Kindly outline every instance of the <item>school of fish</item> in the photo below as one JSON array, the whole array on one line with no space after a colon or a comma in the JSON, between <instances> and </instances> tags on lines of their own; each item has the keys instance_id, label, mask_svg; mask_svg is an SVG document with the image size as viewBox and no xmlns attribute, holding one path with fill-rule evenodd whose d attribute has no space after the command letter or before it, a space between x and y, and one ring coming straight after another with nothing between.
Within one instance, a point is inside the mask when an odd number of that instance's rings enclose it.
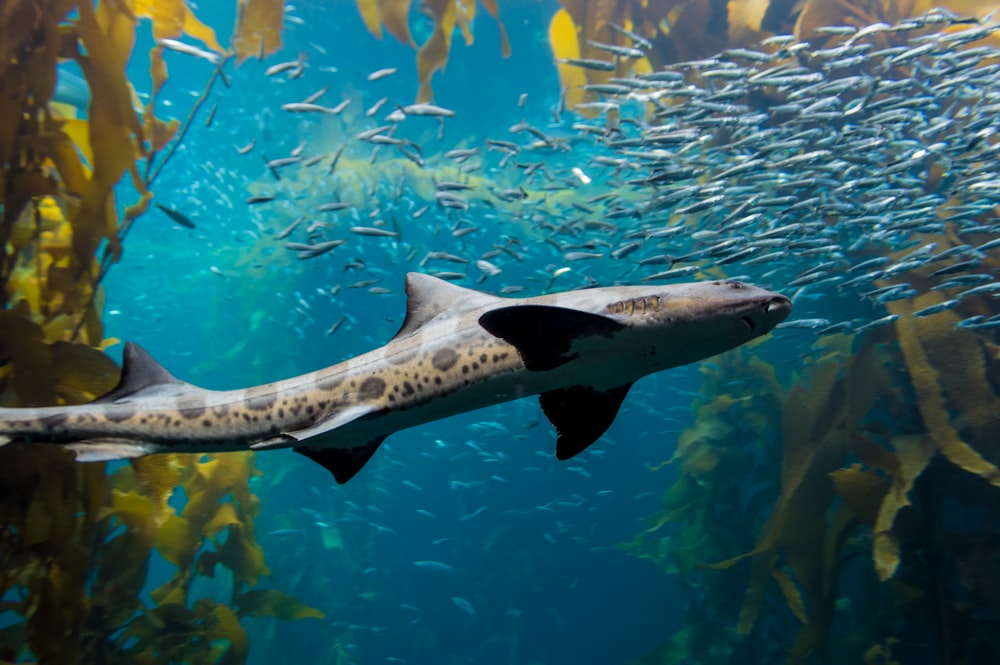
<instances>
[{"instance_id":1,"label":"school of fish","mask_svg":"<svg viewBox=\"0 0 1000 665\"><path fill-rule=\"evenodd\" d=\"M384 95L341 129L342 143L325 151L304 140L284 155L263 157L272 182L256 181L256 193L245 199L257 229L251 235L304 259L350 255L330 262L334 288L288 298L302 325L315 323L315 305L350 287L385 295L386 265L419 270L503 294L559 288L674 280L697 275L741 279L792 294L799 317L781 325L824 334L859 331L894 321L883 305L936 290L942 296L913 314L926 317L955 308L966 298L995 296L1000 286L986 262L1000 247L995 209L1000 199L1000 176L994 166L1000 141L1000 52L989 41L999 27L991 18L975 21L937 10L896 24L821 28L822 46L779 34L752 48L734 48L702 60L671 65L660 71L586 86L595 100L567 110L561 98L553 103L545 120L527 119L525 94L516 102L524 119L476 146L445 131L455 111L433 104L394 104ZM355 100L350 96L325 104L331 85L324 85L304 100L282 100L283 113L308 116L318 123L336 121ZM637 58L650 45L619 27L621 45L607 45L608 61L579 60L567 64L597 70L612 69L618 58ZM395 165L397 177L364 179L340 165L346 154ZM332 76L336 68L320 66L314 73L303 58L269 67L267 77ZM297 169L311 169L334 185L330 189L293 192L285 186ZM280 123L267 109L258 116L255 135L238 151L250 155ZM853 319L833 320L821 304L825 293L858 305ZM1000 316L962 319L963 328L1000 327ZM371 86L397 72L387 67L367 76ZM418 178L433 180L433 197L417 193ZM339 318L324 324L332 335L346 320ZM428 140L428 122L437 128Z\"/></svg>"}]
</instances>

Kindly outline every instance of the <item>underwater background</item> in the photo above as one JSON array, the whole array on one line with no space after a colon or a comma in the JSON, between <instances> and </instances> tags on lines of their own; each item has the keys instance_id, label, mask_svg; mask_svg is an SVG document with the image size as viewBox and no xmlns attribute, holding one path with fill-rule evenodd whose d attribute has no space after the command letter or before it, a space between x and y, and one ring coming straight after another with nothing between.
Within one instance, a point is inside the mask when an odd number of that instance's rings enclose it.
<instances>
[{"instance_id":1,"label":"underwater background","mask_svg":"<svg viewBox=\"0 0 1000 665\"><path fill-rule=\"evenodd\" d=\"M553 430L532 397L395 433L351 483L337 485L325 469L290 451L146 457L130 462L82 463L42 442L0 447L0 662L131 663L992 663L1000 657L1000 472L998 256L1000 49L991 3L853 2L484 2L265 2L16 2L6 5L0 42L4 244L0 406L85 403L114 387L121 340L138 342L177 377L209 389L238 389L313 371L383 345L403 322L405 273L422 270L491 294L523 296L598 286L738 278L793 298L792 319L761 340L704 362L649 376L634 385L610 431L577 458L556 462ZM454 115L387 117L416 101L430 101ZM180 39L205 51L192 56L155 39ZM326 89L309 111L284 110Z\"/></svg>"}]
</instances>

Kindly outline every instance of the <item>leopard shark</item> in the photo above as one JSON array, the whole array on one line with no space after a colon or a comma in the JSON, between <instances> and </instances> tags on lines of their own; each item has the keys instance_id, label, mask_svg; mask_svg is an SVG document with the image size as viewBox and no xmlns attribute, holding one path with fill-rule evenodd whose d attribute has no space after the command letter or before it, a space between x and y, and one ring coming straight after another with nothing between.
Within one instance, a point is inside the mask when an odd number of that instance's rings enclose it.
<instances>
[{"instance_id":1,"label":"leopard shark","mask_svg":"<svg viewBox=\"0 0 1000 665\"><path fill-rule=\"evenodd\" d=\"M520 298L502 297L462 287L427 274L409 273L406 277L407 310L401 328L386 345L334 365L285 380L238 390L207 390L175 378L136 343L125 344L121 377L115 389L94 401L80 405L0 409L0 443L57 444L73 450L80 461L124 459L165 452L210 453L291 448L330 470L338 484L347 482L367 463L384 439L395 432L487 406L535 395L557 434L556 457L563 461L583 451L608 429L633 383L646 375L705 359L767 334L791 312L791 301L783 295L732 280L708 281L660 286L609 286Z\"/></svg>"}]
</instances>

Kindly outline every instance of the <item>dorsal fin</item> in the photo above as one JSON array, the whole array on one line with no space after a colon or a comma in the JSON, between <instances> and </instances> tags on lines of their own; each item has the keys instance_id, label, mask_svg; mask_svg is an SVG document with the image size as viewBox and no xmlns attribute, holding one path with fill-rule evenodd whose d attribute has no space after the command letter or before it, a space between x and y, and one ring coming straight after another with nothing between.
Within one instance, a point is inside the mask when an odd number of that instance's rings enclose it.
<instances>
[{"instance_id":1,"label":"dorsal fin","mask_svg":"<svg viewBox=\"0 0 1000 665\"><path fill-rule=\"evenodd\" d=\"M196 388L190 384L177 379L152 358L152 356L136 343L127 342L124 349L121 378L115 388L94 402L99 403L121 403L140 397L174 395Z\"/></svg>"},{"instance_id":2,"label":"dorsal fin","mask_svg":"<svg viewBox=\"0 0 1000 665\"><path fill-rule=\"evenodd\" d=\"M445 313L452 315L462 313L501 299L492 295L459 286L442 279L423 273L410 272L406 276L405 287L407 298L407 311L403 324L393 339L407 337L434 318Z\"/></svg>"}]
</instances>

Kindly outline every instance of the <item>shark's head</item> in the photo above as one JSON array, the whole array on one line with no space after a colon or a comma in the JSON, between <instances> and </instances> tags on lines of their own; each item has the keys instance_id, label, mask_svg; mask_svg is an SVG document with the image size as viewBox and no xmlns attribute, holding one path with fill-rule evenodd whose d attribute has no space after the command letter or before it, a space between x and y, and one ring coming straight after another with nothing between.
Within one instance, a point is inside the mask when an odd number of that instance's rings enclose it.
<instances>
[{"instance_id":1,"label":"shark's head","mask_svg":"<svg viewBox=\"0 0 1000 665\"><path fill-rule=\"evenodd\" d=\"M768 333L791 312L791 301L785 296L737 281L724 280L681 284L633 291L638 296L608 304L606 313L624 324L636 334L635 342L642 348L647 361L660 369L682 365L712 356L738 346Z\"/></svg>"}]
</instances>

